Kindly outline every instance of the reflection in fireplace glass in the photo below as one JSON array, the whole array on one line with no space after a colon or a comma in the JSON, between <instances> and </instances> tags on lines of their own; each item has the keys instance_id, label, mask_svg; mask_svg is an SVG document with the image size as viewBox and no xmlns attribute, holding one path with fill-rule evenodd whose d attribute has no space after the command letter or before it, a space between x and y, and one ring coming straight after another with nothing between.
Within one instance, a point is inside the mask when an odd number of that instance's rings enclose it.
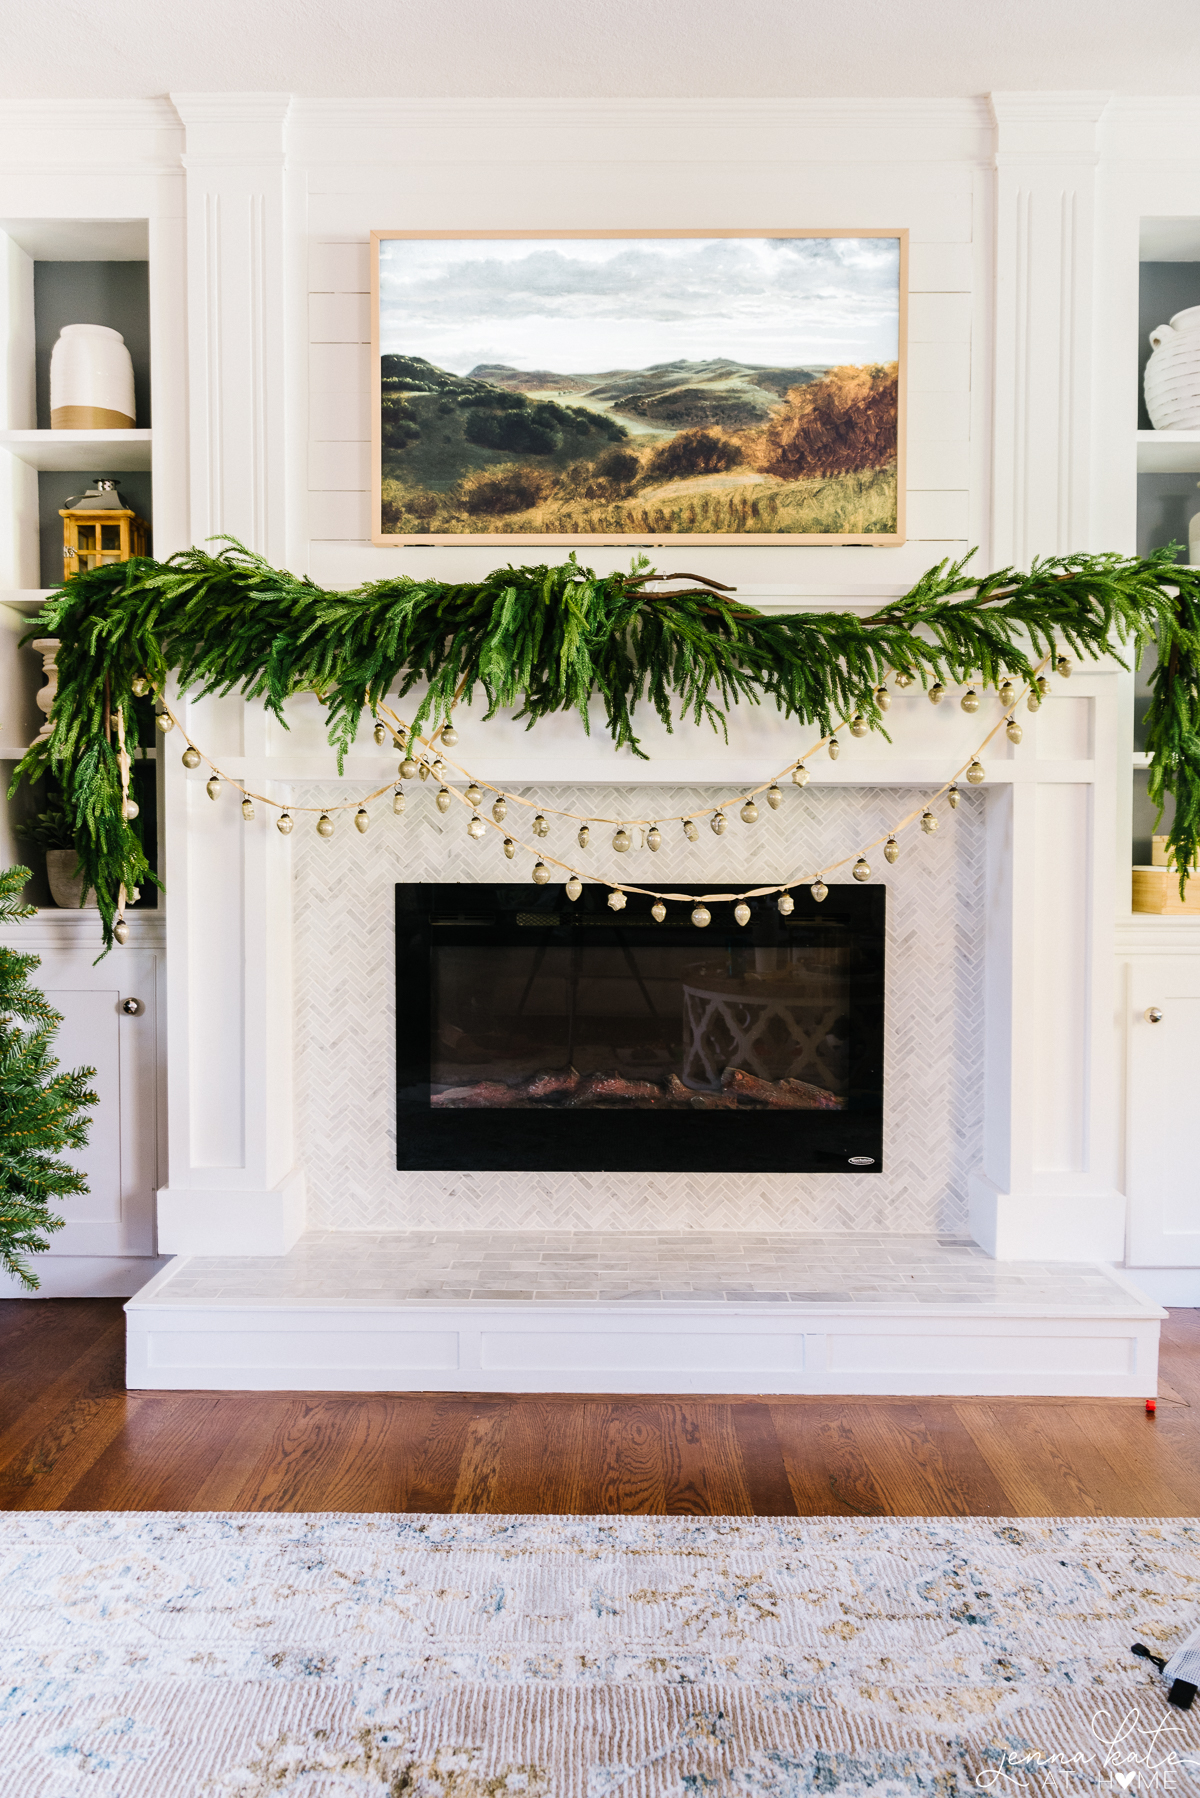
<instances>
[{"instance_id":1,"label":"reflection in fireplace glass","mask_svg":"<svg viewBox=\"0 0 1200 1798\"><path fill-rule=\"evenodd\" d=\"M606 932L604 943L545 941L546 932L531 928L528 943L483 947L439 941L434 948L431 1023L431 1103L437 1109L842 1110L849 1097L850 979L854 948L848 932L826 927L817 941L800 939L769 947L719 940L682 944L652 941L640 931Z\"/></svg>"}]
</instances>

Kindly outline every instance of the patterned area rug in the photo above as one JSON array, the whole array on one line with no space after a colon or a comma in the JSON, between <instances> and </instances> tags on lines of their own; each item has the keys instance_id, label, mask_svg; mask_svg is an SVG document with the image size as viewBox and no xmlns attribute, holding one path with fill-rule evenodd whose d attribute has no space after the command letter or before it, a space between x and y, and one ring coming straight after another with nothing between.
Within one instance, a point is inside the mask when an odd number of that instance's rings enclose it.
<instances>
[{"instance_id":1,"label":"patterned area rug","mask_svg":"<svg viewBox=\"0 0 1200 1798\"><path fill-rule=\"evenodd\" d=\"M7 1798L719 1798L908 1798L908 1794L1194 1792L1200 1789L1200 1715L1171 1710L1156 1670L1128 1653L1136 1639L1166 1655L1200 1622L1200 1520L812 1520L11 1512L0 1519L0 1792Z\"/></svg>"}]
</instances>

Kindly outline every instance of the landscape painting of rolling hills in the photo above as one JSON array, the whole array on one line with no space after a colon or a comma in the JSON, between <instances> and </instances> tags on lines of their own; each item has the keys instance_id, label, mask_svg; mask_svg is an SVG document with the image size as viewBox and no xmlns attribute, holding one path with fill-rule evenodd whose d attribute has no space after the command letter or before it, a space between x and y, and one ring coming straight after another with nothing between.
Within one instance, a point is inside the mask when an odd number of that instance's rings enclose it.
<instances>
[{"instance_id":1,"label":"landscape painting of rolling hills","mask_svg":"<svg viewBox=\"0 0 1200 1798\"><path fill-rule=\"evenodd\" d=\"M376 542L482 541L504 534L554 544L676 541L901 542L905 233L854 233L437 236L374 232Z\"/></svg>"}]
</instances>

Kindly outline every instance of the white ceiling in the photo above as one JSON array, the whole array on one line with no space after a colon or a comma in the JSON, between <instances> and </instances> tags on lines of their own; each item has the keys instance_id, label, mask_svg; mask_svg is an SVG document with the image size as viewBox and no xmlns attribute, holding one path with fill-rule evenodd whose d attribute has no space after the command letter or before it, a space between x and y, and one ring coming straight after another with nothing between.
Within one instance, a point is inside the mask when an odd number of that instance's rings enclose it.
<instances>
[{"instance_id":1,"label":"white ceiling","mask_svg":"<svg viewBox=\"0 0 1200 1798\"><path fill-rule=\"evenodd\" d=\"M0 0L0 97L114 97L202 91L285 91L308 96L669 98L829 96L960 97L1000 90L1109 90L1125 94L1200 94L1200 0L890 0L129 0L100 17L92 0Z\"/></svg>"}]
</instances>

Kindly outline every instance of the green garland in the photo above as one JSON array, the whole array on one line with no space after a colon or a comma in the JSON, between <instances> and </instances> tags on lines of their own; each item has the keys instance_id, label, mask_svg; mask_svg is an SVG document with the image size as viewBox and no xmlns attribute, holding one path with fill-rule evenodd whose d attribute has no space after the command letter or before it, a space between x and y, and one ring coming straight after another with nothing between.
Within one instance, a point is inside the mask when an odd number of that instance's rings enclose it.
<instances>
[{"instance_id":1,"label":"green garland","mask_svg":"<svg viewBox=\"0 0 1200 1798\"><path fill-rule=\"evenodd\" d=\"M587 729L589 700L600 697L614 744L643 756L633 722L638 703L648 702L669 729L677 716L724 729L731 704L764 702L825 734L856 712L883 731L875 690L890 669L908 670L923 681L1029 679L1035 662L1054 651L1096 658L1129 643L1135 656L1157 636L1160 657L1148 722L1154 799L1177 795L1171 843L1182 869L1192 864L1200 831L1200 572L1176 565L1171 547L1144 558L1071 555L979 577L967 572L967 558L930 569L906 595L864 619L850 612L763 614L698 575L658 576L641 557L629 573L600 576L576 563L496 570L480 582L454 584L399 576L349 592L327 592L225 540L219 555L191 548L162 563L147 559L101 567L71 579L44 604L31 633L61 638L52 734L25 755L13 782L53 772L61 784L87 886L94 887L109 945L120 889L143 885L150 876L137 829L123 818L114 726L120 712L128 742L139 741L135 679L159 693L171 671L199 694L240 692L281 717L288 696L307 690L321 695L340 768L365 711L393 691L429 684L412 724L418 730L482 688L490 715L510 707L529 722L576 709ZM681 588L647 590L663 580L688 583Z\"/></svg>"}]
</instances>

